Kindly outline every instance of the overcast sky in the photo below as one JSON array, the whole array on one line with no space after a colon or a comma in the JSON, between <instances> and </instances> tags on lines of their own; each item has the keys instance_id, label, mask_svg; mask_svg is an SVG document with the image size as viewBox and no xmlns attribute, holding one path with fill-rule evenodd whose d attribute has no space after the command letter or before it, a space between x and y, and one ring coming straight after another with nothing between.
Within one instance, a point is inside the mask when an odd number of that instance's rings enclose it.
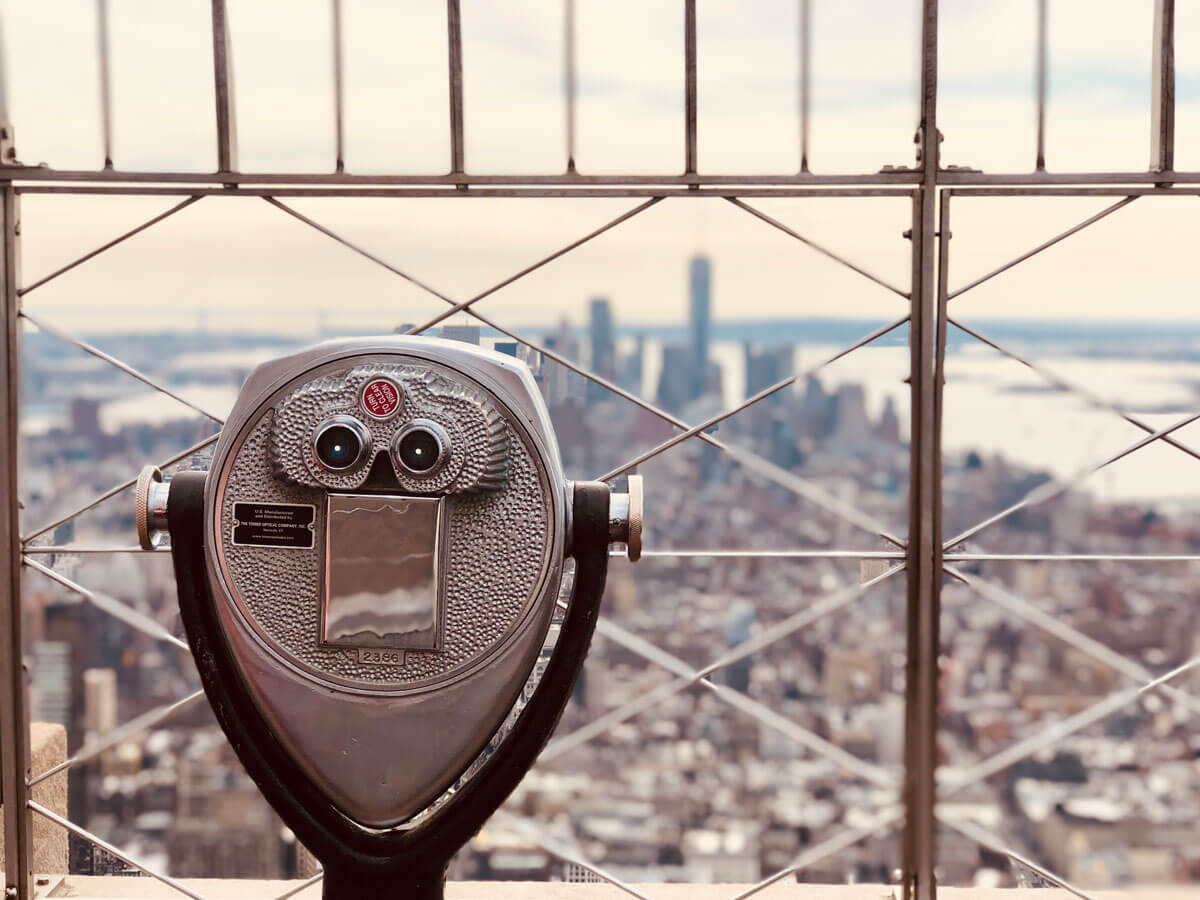
<instances>
[{"instance_id":1,"label":"overcast sky","mask_svg":"<svg viewBox=\"0 0 1200 900\"><path fill-rule=\"evenodd\" d=\"M435 314L443 305L256 199L209 199L27 297L29 308L74 328L145 328L159 310L178 323L206 308L209 324L311 329L321 308L330 321L384 329ZM488 299L479 308L508 323L546 323L565 314L581 324L589 296L610 296L620 322L679 322L686 307L685 260L700 249L714 261L714 310L718 319L816 315L893 317L904 302L720 200L670 200ZM959 300L962 318L1006 316L1198 318L1193 257L1200 228L1200 203L1191 198L1140 200L1086 232ZM298 200L294 206L458 299L472 295L636 204L627 200ZM682 169L682 0L579 0L579 169L584 172L674 173ZM917 4L908 0L814 0L812 170L824 173L874 172L886 164L911 165L916 117ZM704 173L789 172L798 168L798 0L698 0L699 164ZM1050 92L1047 161L1053 171L1146 169L1148 160L1152 0L1050 0ZM443 173L449 163L444 3L346 0L347 168L354 172ZM477 173L554 173L565 168L561 3L463 0L467 169ZM116 167L206 171L215 167L208 0L111 0ZM329 0L230 0L241 169L245 171L330 171L334 163ZM1029 171L1034 161L1034 0L945 0L942 11L940 120L944 162L998 172ZM11 111L21 160L65 169L102 166L94 3L89 0L2 0ZM908 202L896 199L754 201L756 205L903 288L908 281ZM962 283L1107 205L1102 199L956 199L951 285ZM24 199L24 279L26 283L172 204L168 198L29 198ZM1179 3L1177 30L1177 168L1200 170L1200 3Z\"/></svg>"}]
</instances>

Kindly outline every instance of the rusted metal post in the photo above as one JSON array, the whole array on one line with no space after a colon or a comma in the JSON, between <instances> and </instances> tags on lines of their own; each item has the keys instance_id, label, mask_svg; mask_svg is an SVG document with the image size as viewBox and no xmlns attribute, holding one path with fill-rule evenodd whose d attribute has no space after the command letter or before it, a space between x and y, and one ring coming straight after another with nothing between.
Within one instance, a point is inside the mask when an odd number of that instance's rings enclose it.
<instances>
[{"instance_id":1,"label":"rusted metal post","mask_svg":"<svg viewBox=\"0 0 1200 900\"><path fill-rule=\"evenodd\" d=\"M697 171L697 59L696 36L696 0L685 0L685 174L694 175Z\"/></svg>"},{"instance_id":2,"label":"rusted metal post","mask_svg":"<svg viewBox=\"0 0 1200 900\"><path fill-rule=\"evenodd\" d=\"M22 570L17 493L19 370L19 331L17 286L19 282L19 198L10 181L0 186L0 230L3 234L0 255L0 299L2 307L4 341L0 348L0 370L4 373L3 420L0 429L0 507L0 593L0 800L3 804L5 900L26 900L31 897L32 834L28 807L30 756L28 700L24 663L21 582Z\"/></svg>"},{"instance_id":3,"label":"rusted metal post","mask_svg":"<svg viewBox=\"0 0 1200 900\"><path fill-rule=\"evenodd\" d=\"M447 0L450 122L451 154L451 175L462 175L465 170L463 94L462 39L460 0Z\"/></svg>"},{"instance_id":4,"label":"rusted metal post","mask_svg":"<svg viewBox=\"0 0 1200 900\"><path fill-rule=\"evenodd\" d=\"M937 324L935 250L939 149L939 135L936 118L938 0L922 0L920 96L920 123L917 136L921 185L914 196L912 226L912 277L910 339L911 423L910 474L910 522L907 551L908 590L907 615L906 719L904 803L906 812L903 870L905 898L932 900L937 896L934 875L936 861L935 818L938 711L937 699L941 571L941 537L938 531L941 470L938 412L941 391L937 378L935 329Z\"/></svg>"},{"instance_id":5,"label":"rusted metal post","mask_svg":"<svg viewBox=\"0 0 1200 900\"><path fill-rule=\"evenodd\" d=\"M577 81L576 46L576 0L564 0L564 83L567 166L566 172L573 175L576 171L575 153L576 149L576 103Z\"/></svg>"},{"instance_id":6,"label":"rusted metal post","mask_svg":"<svg viewBox=\"0 0 1200 900\"><path fill-rule=\"evenodd\" d=\"M227 10L225 0L212 0L212 30L217 139L218 174L237 171L236 122L233 89L232 57Z\"/></svg>"},{"instance_id":7,"label":"rusted metal post","mask_svg":"<svg viewBox=\"0 0 1200 900\"><path fill-rule=\"evenodd\" d=\"M97 27L102 136L105 160L104 169L113 169L112 134L111 73L109 12L108 0L97 0Z\"/></svg>"},{"instance_id":8,"label":"rusted metal post","mask_svg":"<svg viewBox=\"0 0 1200 900\"><path fill-rule=\"evenodd\" d=\"M1150 168L1158 172L1170 172L1174 169L1175 90L1174 38L1175 26L1175 0L1155 0L1152 85L1151 136L1152 146Z\"/></svg>"},{"instance_id":9,"label":"rusted metal post","mask_svg":"<svg viewBox=\"0 0 1200 900\"><path fill-rule=\"evenodd\" d=\"M1037 0L1036 78L1037 109L1036 118L1036 171L1041 172L1045 170L1045 137L1048 49L1047 37L1048 25L1048 0Z\"/></svg>"},{"instance_id":10,"label":"rusted metal post","mask_svg":"<svg viewBox=\"0 0 1200 900\"><path fill-rule=\"evenodd\" d=\"M334 99L336 156L335 171L340 174L345 168L344 131L344 70L343 53L344 49L343 32L343 13L341 0L331 0L331 25Z\"/></svg>"},{"instance_id":11,"label":"rusted metal post","mask_svg":"<svg viewBox=\"0 0 1200 900\"><path fill-rule=\"evenodd\" d=\"M800 0L799 19L799 105L800 127L800 172L805 173L809 172L808 152L809 148L811 57L811 0Z\"/></svg>"}]
</instances>

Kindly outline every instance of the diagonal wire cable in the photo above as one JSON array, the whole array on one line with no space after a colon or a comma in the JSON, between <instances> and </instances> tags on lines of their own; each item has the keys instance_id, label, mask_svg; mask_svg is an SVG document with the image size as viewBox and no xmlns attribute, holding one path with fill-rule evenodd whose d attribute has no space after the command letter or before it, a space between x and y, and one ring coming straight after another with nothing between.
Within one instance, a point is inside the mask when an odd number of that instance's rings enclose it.
<instances>
[{"instance_id":1,"label":"diagonal wire cable","mask_svg":"<svg viewBox=\"0 0 1200 900\"><path fill-rule=\"evenodd\" d=\"M19 315L31 323L42 332L68 344L75 346L109 364L186 407L220 425L224 423L224 419L207 411L163 386L148 376L113 356L22 311Z\"/></svg>"},{"instance_id":2,"label":"diagonal wire cable","mask_svg":"<svg viewBox=\"0 0 1200 900\"><path fill-rule=\"evenodd\" d=\"M729 900L745 900L779 881L851 847L860 841L873 836L886 828L891 831L891 827L904 816L904 808L898 805L887 808L871 821L861 826L844 829L827 839L802 852L788 866L731 898Z\"/></svg>"},{"instance_id":3,"label":"diagonal wire cable","mask_svg":"<svg viewBox=\"0 0 1200 900\"><path fill-rule=\"evenodd\" d=\"M406 333L410 335L419 334L460 312L466 311L476 303L553 261L615 227L638 215L661 201L663 197L654 197L615 218L584 236L574 241L469 299L456 304L422 324L409 329Z\"/></svg>"},{"instance_id":4,"label":"diagonal wire cable","mask_svg":"<svg viewBox=\"0 0 1200 900\"><path fill-rule=\"evenodd\" d=\"M152 638L172 644L185 651L190 651L187 642L170 633L161 623L149 616L108 595L93 591L75 582L56 571L28 557L23 557L24 565L42 574L90 602L99 609Z\"/></svg>"},{"instance_id":5,"label":"diagonal wire cable","mask_svg":"<svg viewBox=\"0 0 1200 900\"><path fill-rule=\"evenodd\" d=\"M568 734L553 739L539 756L540 761L547 762L576 748L605 733L616 725L652 708L669 697L688 689L716 671L753 654L773 643L809 626L824 617L844 607L878 584L904 570L904 565L898 565L867 581L826 594L807 607L782 620L756 636L733 647L716 661L701 669L659 686L607 712Z\"/></svg>"},{"instance_id":6,"label":"diagonal wire cable","mask_svg":"<svg viewBox=\"0 0 1200 900\"><path fill-rule=\"evenodd\" d=\"M1127 413L1116 404L1101 397L1085 387L1067 380L1047 368L1022 357L976 330L948 317L949 323L970 336L1029 369L1048 382L1080 397L1093 407L1113 412L1128 423L1147 433L1154 433L1154 427ZM1166 436L1161 440L1200 461L1200 452L1170 436Z\"/></svg>"},{"instance_id":7,"label":"diagonal wire cable","mask_svg":"<svg viewBox=\"0 0 1200 900\"><path fill-rule=\"evenodd\" d=\"M1084 900L1098 900L1094 896L1084 892L1039 864L1008 848L1001 838L965 819L942 811L935 812L939 822L957 831L964 836L973 841L1005 856L1028 868L1072 894Z\"/></svg>"},{"instance_id":8,"label":"diagonal wire cable","mask_svg":"<svg viewBox=\"0 0 1200 900\"><path fill-rule=\"evenodd\" d=\"M204 696L203 690L198 690L185 697L172 703L159 706L144 713L108 732L101 737L84 745L72 756L29 779L28 785L31 787L61 772L98 756L107 750L147 729L151 728L170 718L179 712L189 707Z\"/></svg>"},{"instance_id":9,"label":"diagonal wire cable","mask_svg":"<svg viewBox=\"0 0 1200 900\"><path fill-rule=\"evenodd\" d=\"M727 444L709 434L701 433L697 437L720 450L728 453L749 471L790 490L848 523L881 537L898 547L904 548L904 540L890 533L887 527L848 504L781 467L750 451ZM474 308L465 311L480 323L501 333L676 427L687 430L687 423L630 392L579 366L565 357L500 325ZM285 204L272 198L272 205L352 251L448 304L457 305L452 298L412 275Z\"/></svg>"},{"instance_id":10,"label":"diagonal wire cable","mask_svg":"<svg viewBox=\"0 0 1200 900\"><path fill-rule=\"evenodd\" d=\"M1032 249L969 283L949 293L946 300L950 300L978 286L1077 233L1133 202L1137 195L1126 197Z\"/></svg>"},{"instance_id":11,"label":"diagonal wire cable","mask_svg":"<svg viewBox=\"0 0 1200 900\"><path fill-rule=\"evenodd\" d=\"M905 560L905 554L898 551L822 550L740 550L690 549L642 550L641 558L657 558L746 559L750 558L767 559L840 559L862 560L866 559ZM25 552L131 552L136 548L93 548L87 548L81 551L73 551L69 545L59 547L31 548ZM611 549L609 557L623 559L627 557L626 551ZM1200 561L1200 555L1191 558Z\"/></svg>"},{"instance_id":12,"label":"diagonal wire cable","mask_svg":"<svg viewBox=\"0 0 1200 900\"><path fill-rule=\"evenodd\" d=\"M1200 667L1200 655L1142 685L1117 692L1013 745L966 769L952 770L943 769L939 782L945 782L940 789L941 798L945 799L1008 768L1017 762L1034 755L1075 733L1101 721L1179 676Z\"/></svg>"},{"instance_id":13,"label":"diagonal wire cable","mask_svg":"<svg viewBox=\"0 0 1200 900\"><path fill-rule=\"evenodd\" d=\"M557 858L581 867L628 894L641 900L650 900L649 897L621 879L588 861L580 854L566 847L562 843L548 835L529 820L501 810L493 820L507 825Z\"/></svg>"},{"instance_id":14,"label":"diagonal wire cable","mask_svg":"<svg viewBox=\"0 0 1200 900\"><path fill-rule=\"evenodd\" d=\"M324 871L318 871L318 872L282 893L271 899L274 900L287 900L297 894L309 887L321 881L324 877Z\"/></svg>"},{"instance_id":15,"label":"diagonal wire cable","mask_svg":"<svg viewBox=\"0 0 1200 900\"><path fill-rule=\"evenodd\" d=\"M1031 491L1015 503L943 543L943 550L948 550L990 526L1025 508L1043 503L1066 492L1099 471L1153 442L1159 440L1180 429L1200 419L1200 412L1189 415L1145 437L1099 463L1090 464L1067 477L1046 482Z\"/></svg>"},{"instance_id":16,"label":"diagonal wire cable","mask_svg":"<svg viewBox=\"0 0 1200 900\"><path fill-rule=\"evenodd\" d=\"M714 426L766 398L810 376L852 352L907 323L910 317L906 315L876 329L819 363L798 374L793 375L763 389L737 405L698 424L646 451L596 479L598 481L608 481L680 443Z\"/></svg>"},{"instance_id":17,"label":"diagonal wire cable","mask_svg":"<svg viewBox=\"0 0 1200 900\"><path fill-rule=\"evenodd\" d=\"M1113 670L1139 683L1151 680L1154 676L1150 670L1081 632L1067 623L1047 613L996 584L947 566L946 571L986 599L1039 628ZM1200 714L1200 700L1186 691L1165 683L1159 690L1178 702L1186 704L1194 714Z\"/></svg>"},{"instance_id":18,"label":"diagonal wire cable","mask_svg":"<svg viewBox=\"0 0 1200 900\"><path fill-rule=\"evenodd\" d=\"M65 265L44 276L31 284L17 290L17 296L22 297L69 271L179 212L201 199L203 195L193 195L165 211Z\"/></svg>"},{"instance_id":19,"label":"diagonal wire cable","mask_svg":"<svg viewBox=\"0 0 1200 900\"><path fill-rule=\"evenodd\" d=\"M654 197L610 220L598 228L562 247L485 290L462 302L456 302L422 282L358 248L350 242L289 206L272 197L266 197L267 202L342 244L383 265L394 273L451 304L450 308L440 313L421 325L410 328L405 334L417 334L427 330L453 315L467 310L476 303L634 217L660 202L664 198Z\"/></svg>"},{"instance_id":20,"label":"diagonal wire cable","mask_svg":"<svg viewBox=\"0 0 1200 900\"><path fill-rule=\"evenodd\" d=\"M719 699L767 726L840 766L854 772L865 780L883 787L895 787L896 779L883 768L869 763L835 745L742 692L713 682L709 677L703 677L693 682L708 689ZM600 619L597 624L597 632L634 653L678 676L688 678L690 683L698 673L684 661L607 619Z\"/></svg>"},{"instance_id":21,"label":"diagonal wire cable","mask_svg":"<svg viewBox=\"0 0 1200 900\"><path fill-rule=\"evenodd\" d=\"M1027 562L1031 561L1072 562L1126 562L1163 563L1200 561L1200 555L1194 554L1122 554L1110 553L1094 554L1070 553L1012 554L979 552L981 553L956 553L944 555L943 560L960 562L977 561L1016 561ZM643 557L648 554L643 550Z\"/></svg>"},{"instance_id":22,"label":"diagonal wire cable","mask_svg":"<svg viewBox=\"0 0 1200 900\"><path fill-rule=\"evenodd\" d=\"M108 554L132 554L157 552L157 550L147 550L139 545L118 546L68 545L41 545L25 547L24 552L31 555ZM846 558L858 556L846 551Z\"/></svg>"},{"instance_id":23,"label":"diagonal wire cable","mask_svg":"<svg viewBox=\"0 0 1200 900\"><path fill-rule=\"evenodd\" d=\"M729 202L804 244L824 256L846 267L876 284L905 299L910 299L910 293L898 288L854 263L849 261L833 251L802 235L778 220L735 197L727 197Z\"/></svg>"},{"instance_id":24,"label":"diagonal wire cable","mask_svg":"<svg viewBox=\"0 0 1200 900\"><path fill-rule=\"evenodd\" d=\"M148 876L154 878L194 900L206 900L203 896L196 893L169 876L158 872L136 858L69 820L60 816L51 810L30 799L27 806L33 811L95 845L111 855L136 868Z\"/></svg>"},{"instance_id":25,"label":"diagonal wire cable","mask_svg":"<svg viewBox=\"0 0 1200 900\"><path fill-rule=\"evenodd\" d=\"M136 485L137 475L107 490L73 512L39 528L21 539L23 544L27 544L40 536L85 513L125 490ZM157 465L159 469L165 469L191 456L216 442L219 438L219 432L177 453Z\"/></svg>"}]
</instances>

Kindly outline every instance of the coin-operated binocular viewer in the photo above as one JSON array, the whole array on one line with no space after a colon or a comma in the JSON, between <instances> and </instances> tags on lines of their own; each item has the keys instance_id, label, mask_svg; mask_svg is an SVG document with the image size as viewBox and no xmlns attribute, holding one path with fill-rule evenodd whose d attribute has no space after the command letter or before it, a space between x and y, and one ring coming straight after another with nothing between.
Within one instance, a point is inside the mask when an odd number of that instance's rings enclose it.
<instances>
[{"instance_id":1,"label":"coin-operated binocular viewer","mask_svg":"<svg viewBox=\"0 0 1200 900\"><path fill-rule=\"evenodd\" d=\"M184 627L210 704L248 773L293 832L323 862L325 898L441 897L446 865L517 785L548 738L571 693L594 629L611 543L626 544L630 560L641 554L641 483L632 475L628 494L610 494L607 484L566 481L548 414L528 368L516 359L463 344L418 336L334 342L262 365L249 376L219 440L209 472L182 472L166 484L153 466L144 471L138 485L137 518L140 540L150 549L169 531ZM544 649L568 556L576 563L571 595L543 677L514 722L508 719Z\"/></svg>"}]
</instances>

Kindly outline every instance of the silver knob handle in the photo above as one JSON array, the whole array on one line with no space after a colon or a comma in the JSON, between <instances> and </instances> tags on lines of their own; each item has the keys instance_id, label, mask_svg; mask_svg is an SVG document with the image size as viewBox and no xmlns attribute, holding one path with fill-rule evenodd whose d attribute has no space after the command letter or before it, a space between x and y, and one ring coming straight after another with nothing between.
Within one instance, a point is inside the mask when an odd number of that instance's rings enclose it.
<instances>
[{"instance_id":1,"label":"silver knob handle","mask_svg":"<svg viewBox=\"0 0 1200 900\"><path fill-rule=\"evenodd\" d=\"M642 545L644 503L643 478L639 475L629 475L628 480L628 493L614 493L610 495L609 522L609 537L611 542L627 544L627 558L634 563L641 557Z\"/></svg>"},{"instance_id":2,"label":"silver knob handle","mask_svg":"<svg viewBox=\"0 0 1200 900\"><path fill-rule=\"evenodd\" d=\"M135 489L135 516L139 541L142 548L146 550L154 550L158 548L162 534L167 531L167 505L170 485L164 482L161 470L154 466L145 466L139 475Z\"/></svg>"}]
</instances>

